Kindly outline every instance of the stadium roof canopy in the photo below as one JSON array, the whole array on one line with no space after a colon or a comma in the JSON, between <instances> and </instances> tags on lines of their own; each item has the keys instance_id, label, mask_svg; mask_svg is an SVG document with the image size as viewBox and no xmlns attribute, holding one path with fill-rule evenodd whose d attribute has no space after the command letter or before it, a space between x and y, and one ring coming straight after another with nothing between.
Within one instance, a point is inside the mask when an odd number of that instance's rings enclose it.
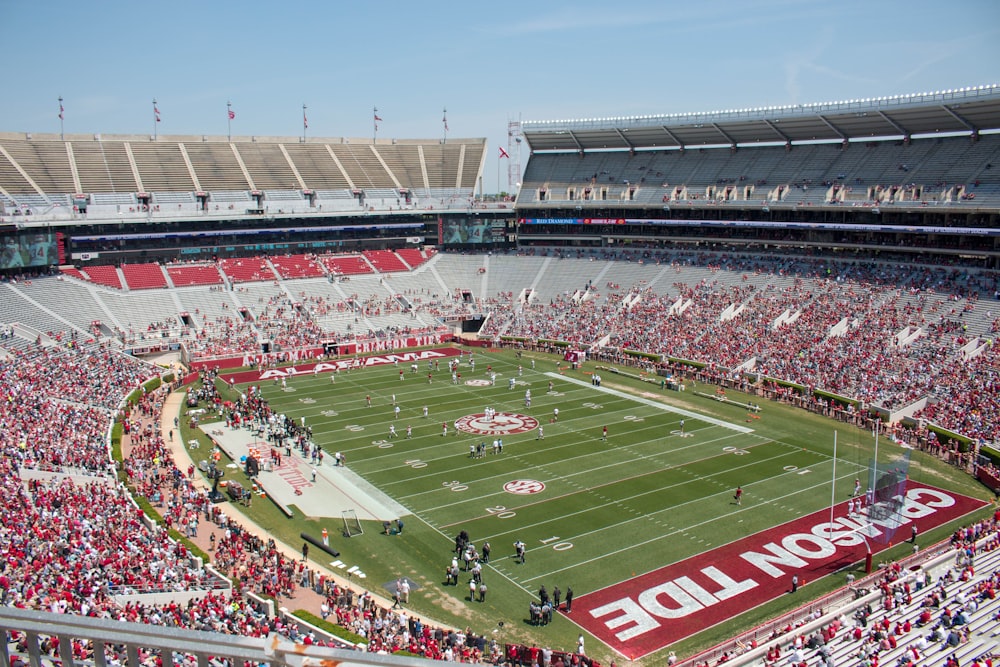
<instances>
[{"instance_id":1,"label":"stadium roof canopy","mask_svg":"<svg viewBox=\"0 0 1000 667\"><path fill-rule=\"evenodd\" d=\"M728 110L711 112L545 121L523 121L522 134L533 152L554 151L634 150L765 143L803 143L827 141L845 141L947 133L974 133L1000 129L1000 84L926 93L822 103Z\"/></svg>"}]
</instances>

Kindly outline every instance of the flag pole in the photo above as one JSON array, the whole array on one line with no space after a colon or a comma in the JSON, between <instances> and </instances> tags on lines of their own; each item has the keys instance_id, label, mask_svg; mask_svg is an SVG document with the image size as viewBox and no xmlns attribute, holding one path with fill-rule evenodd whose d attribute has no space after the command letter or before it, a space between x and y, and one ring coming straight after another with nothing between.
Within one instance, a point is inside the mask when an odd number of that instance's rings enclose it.
<instances>
[{"instance_id":1,"label":"flag pole","mask_svg":"<svg viewBox=\"0 0 1000 667\"><path fill-rule=\"evenodd\" d=\"M302 106L303 116L303 144L306 140L306 132L308 128L307 118L306 113L307 107L304 102Z\"/></svg>"},{"instance_id":2,"label":"flag pole","mask_svg":"<svg viewBox=\"0 0 1000 667\"><path fill-rule=\"evenodd\" d=\"M447 141L448 126L447 121L447 110L445 107L443 110L443 142L441 143L446 143Z\"/></svg>"},{"instance_id":3,"label":"flag pole","mask_svg":"<svg viewBox=\"0 0 1000 667\"><path fill-rule=\"evenodd\" d=\"M227 139L231 144L231 121L233 117L233 113L231 109L231 101L227 101Z\"/></svg>"},{"instance_id":4,"label":"flag pole","mask_svg":"<svg viewBox=\"0 0 1000 667\"><path fill-rule=\"evenodd\" d=\"M152 101L153 109L153 126L154 130L153 137L154 143L157 138L157 123L159 122L159 118L157 108L157 101L155 96Z\"/></svg>"},{"instance_id":5,"label":"flag pole","mask_svg":"<svg viewBox=\"0 0 1000 667\"><path fill-rule=\"evenodd\" d=\"M379 120L377 107L373 106L373 145L375 145L377 141L378 121Z\"/></svg>"},{"instance_id":6,"label":"flag pole","mask_svg":"<svg viewBox=\"0 0 1000 667\"><path fill-rule=\"evenodd\" d=\"M58 99L59 105L59 112L58 116L60 121L60 136L61 140L64 140L64 114L63 99L60 95Z\"/></svg>"}]
</instances>

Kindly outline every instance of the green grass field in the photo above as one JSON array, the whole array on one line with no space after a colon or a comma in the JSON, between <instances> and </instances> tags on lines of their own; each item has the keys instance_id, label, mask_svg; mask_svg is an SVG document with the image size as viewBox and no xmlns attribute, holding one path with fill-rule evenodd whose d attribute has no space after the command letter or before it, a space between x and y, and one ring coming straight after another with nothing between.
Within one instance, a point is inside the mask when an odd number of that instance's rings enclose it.
<instances>
[{"instance_id":1,"label":"green grass field","mask_svg":"<svg viewBox=\"0 0 1000 667\"><path fill-rule=\"evenodd\" d=\"M474 371L463 357L460 384L453 384L444 358L429 384L427 361L412 374L409 362L340 373L332 383L328 373L290 378L287 390L266 381L261 388L275 411L306 420L325 453L345 452L349 467L411 511L402 537L382 536L380 525L366 525L364 535L334 545L347 557L365 562L367 586L376 588L404 574L421 585L410 596L415 613L510 640L571 649L579 629L564 617L541 629L527 623L527 606L541 586L571 588L579 596L830 506L834 435L837 430L836 498L846 499L859 476L864 481L874 444L871 434L781 404L761 402L760 419L748 419L747 409L696 396L694 390L715 391L688 383L684 393L601 370L602 387L592 386L592 363L575 372L554 357L476 351ZM489 540L493 557L483 576L491 589L486 603L470 602L464 576L459 586L443 586L444 570L451 560L455 534L465 529L477 547ZM502 454L492 454L494 436L456 432L455 421L489 407L502 414L534 417L544 430L504 435ZM910 470L910 478L983 498L989 495L966 475L916 452ZM320 524L300 515L290 521L265 503L255 503L250 517L293 545L300 530L319 533ZM709 631L673 647L680 656L734 634L736 626ZM745 616L747 626L785 610L791 601L778 600ZM883 438L879 460L892 460L901 450ZM469 386L468 380L486 380L489 365L497 375L495 386ZM513 559L515 540L527 544L526 564ZM599 660L612 655L591 639L589 653ZM485 457L471 458L469 445L486 444ZM817 595L841 584L839 579L814 586ZM745 490L741 507L732 500L737 484ZM389 439L389 424L395 424L398 437ZM531 406L525 406L525 391L531 391ZM394 419L393 395L401 410ZM749 399L729 391L730 399ZM504 488L512 481L518 494Z\"/></svg>"}]
</instances>

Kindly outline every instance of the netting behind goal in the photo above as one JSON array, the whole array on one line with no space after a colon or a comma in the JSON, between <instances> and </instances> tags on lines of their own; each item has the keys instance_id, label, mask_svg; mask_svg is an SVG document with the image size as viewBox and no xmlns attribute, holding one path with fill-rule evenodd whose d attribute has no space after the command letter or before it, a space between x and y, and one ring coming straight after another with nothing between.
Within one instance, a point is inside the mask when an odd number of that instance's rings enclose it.
<instances>
[{"instance_id":1,"label":"netting behind goal","mask_svg":"<svg viewBox=\"0 0 1000 667\"><path fill-rule=\"evenodd\" d=\"M343 533L345 537L351 537L363 534L363 529L357 516L355 510L346 510L342 512L344 528Z\"/></svg>"},{"instance_id":2,"label":"netting behind goal","mask_svg":"<svg viewBox=\"0 0 1000 667\"><path fill-rule=\"evenodd\" d=\"M873 540L880 543L892 542L897 530L904 522L903 513L908 477L908 470L910 462L910 450L905 450L904 454L893 462L879 464L872 459L869 464L869 476L866 502L869 521L878 526L880 535Z\"/></svg>"}]
</instances>

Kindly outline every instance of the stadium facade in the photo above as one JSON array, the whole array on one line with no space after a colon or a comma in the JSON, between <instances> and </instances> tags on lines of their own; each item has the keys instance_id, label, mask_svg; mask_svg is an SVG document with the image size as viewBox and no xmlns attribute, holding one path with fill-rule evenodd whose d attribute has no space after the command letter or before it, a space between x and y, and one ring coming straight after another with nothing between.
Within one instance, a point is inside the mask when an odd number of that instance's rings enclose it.
<instances>
[{"instance_id":1,"label":"stadium facade","mask_svg":"<svg viewBox=\"0 0 1000 667\"><path fill-rule=\"evenodd\" d=\"M230 256L333 252L424 245L473 248L545 245L600 247L640 243L648 245L698 244L840 253L846 257L918 255L943 262L997 268L1000 251L1000 86L981 86L918 95L702 113L521 123L510 135L531 150L516 197L483 196L482 174L488 151L485 139L383 140L340 138L0 134L0 215L4 246L22 248L20 259L7 252L0 267L8 270L34 264L120 264L124 262L204 260ZM44 256L30 257L31 244L51 243Z\"/></svg>"}]
</instances>

